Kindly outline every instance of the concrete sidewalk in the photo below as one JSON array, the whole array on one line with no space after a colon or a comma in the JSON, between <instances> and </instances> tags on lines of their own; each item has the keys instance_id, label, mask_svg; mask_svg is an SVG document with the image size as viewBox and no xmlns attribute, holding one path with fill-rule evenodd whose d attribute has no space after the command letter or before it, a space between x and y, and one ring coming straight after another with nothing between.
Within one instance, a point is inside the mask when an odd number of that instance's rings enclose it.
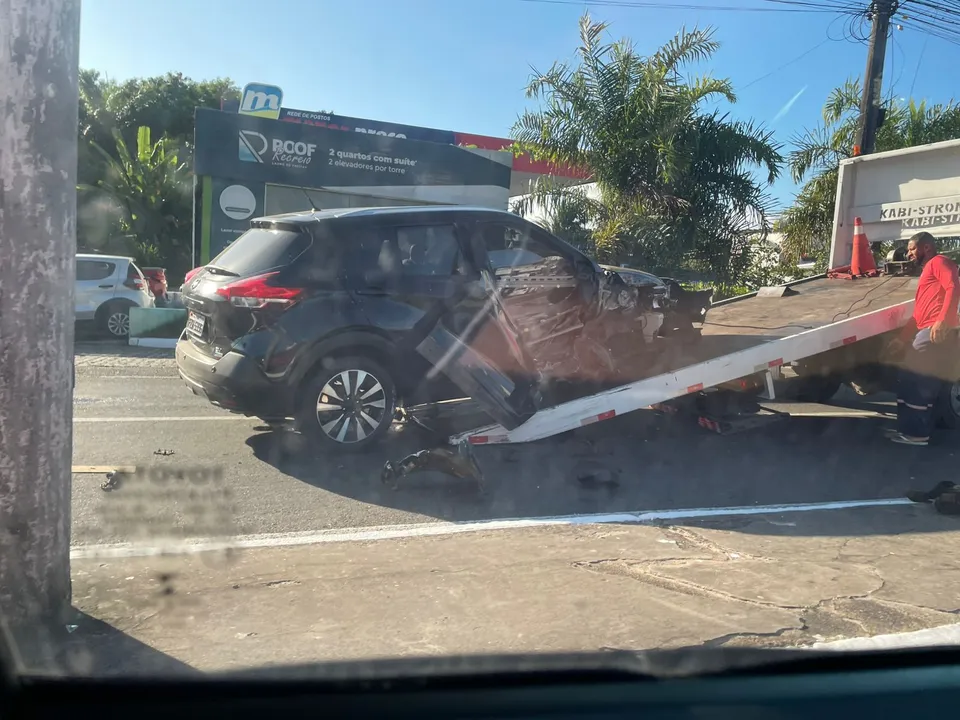
<instances>
[{"instance_id":1,"label":"concrete sidewalk","mask_svg":"<svg viewBox=\"0 0 960 720\"><path fill-rule=\"evenodd\" d=\"M76 342L74 346L74 363L77 368L176 368L176 363L173 348L158 348L131 346L125 342L107 341L81 341Z\"/></svg>"},{"instance_id":2,"label":"concrete sidewalk","mask_svg":"<svg viewBox=\"0 0 960 720\"><path fill-rule=\"evenodd\" d=\"M74 560L74 603L85 615L76 633L79 639L94 626L116 630L114 641L170 660L169 666L141 660L145 654L132 652L114 670L125 673L147 668L221 670L303 662L401 656L668 648L689 645L798 646L829 640L912 631L955 623L960 609L960 563L952 549L960 546L960 521L937 515L929 505L713 519L685 525L595 525L506 530L374 541L247 549L230 556L198 555Z\"/></svg>"}]
</instances>

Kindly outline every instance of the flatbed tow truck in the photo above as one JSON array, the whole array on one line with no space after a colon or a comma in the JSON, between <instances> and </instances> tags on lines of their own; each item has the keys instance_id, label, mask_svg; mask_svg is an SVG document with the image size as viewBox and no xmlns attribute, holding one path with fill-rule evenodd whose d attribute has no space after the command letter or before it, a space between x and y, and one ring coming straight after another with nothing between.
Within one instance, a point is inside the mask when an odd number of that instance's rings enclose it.
<instances>
[{"instance_id":1,"label":"flatbed tow truck","mask_svg":"<svg viewBox=\"0 0 960 720\"><path fill-rule=\"evenodd\" d=\"M912 316L917 279L899 263L889 262L878 277L835 279L820 275L716 303L710 309L703 326L701 341L665 372L537 411L533 416L512 430L493 424L448 436L448 443L469 454L469 446L533 442L642 409L674 410L714 390L743 391L746 396L772 401L776 396L776 382L788 367L799 377L800 399L824 403L846 382L863 394L893 389L895 363L883 357L886 343ZM854 219L862 216L872 242L903 243L921 228L941 237L960 236L960 141L947 142L842 161L829 266L835 269L851 262ZM941 425L956 426L960 417L960 382L955 382L944 394L938 407ZM721 431L724 420L701 417L701 426ZM960 357L955 375L960 379Z\"/></svg>"},{"instance_id":2,"label":"flatbed tow truck","mask_svg":"<svg viewBox=\"0 0 960 720\"><path fill-rule=\"evenodd\" d=\"M510 430L494 424L450 436L449 443L456 445L464 441L474 445L529 442L542 439L641 409L656 409L676 400L717 388L759 390L759 396L770 401L776 398L774 381L780 378L784 367L792 365L810 390L806 398L824 401L838 388L846 373L870 365L885 336L904 325L912 313L917 278L891 275L852 281L836 280L820 276L789 283L783 297L772 297L760 292L719 303L711 308L699 342L678 366L655 376L541 410L520 426Z\"/></svg>"},{"instance_id":3,"label":"flatbed tow truck","mask_svg":"<svg viewBox=\"0 0 960 720\"><path fill-rule=\"evenodd\" d=\"M396 487L400 478L414 471L433 470L476 481L483 492L483 475L473 449L478 446L523 443L541 440L639 410L691 414L704 429L722 434L743 431L790 417L762 405L777 398L777 381L785 377L785 371L795 373L801 401L825 403L847 382L865 394L893 389L896 365L883 359L885 345L912 316L917 277L891 274L847 280L818 276L786 284L773 293L759 292L720 302L709 310L700 341L670 370L608 390L544 408L512 430L492 423L447 437L446 444L385 463L381 480ZM939 424L954 428L960 420L960 381L946 391L938 406ZM418 423L419 408L409 408L406 416ZM955 375L960 379L960 357Z\"/></svg>"}]
</instances>

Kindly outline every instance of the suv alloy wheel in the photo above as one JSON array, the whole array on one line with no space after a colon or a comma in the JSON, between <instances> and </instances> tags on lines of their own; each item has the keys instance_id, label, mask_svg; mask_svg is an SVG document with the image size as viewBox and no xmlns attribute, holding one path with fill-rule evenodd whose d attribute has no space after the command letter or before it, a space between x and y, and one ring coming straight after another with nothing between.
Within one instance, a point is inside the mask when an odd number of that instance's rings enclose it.
<instances>
[{"instance_id":1,"label":"suv alloy wheel","mask_svg":"<svg viewBox=\"0 0 960 720\"><path fill-rule=\"evenodd\" d=\"M377 443L388 431L393 421L397 404L395 384L389 372L373 360L363 357L335 358L325 364L303 385L302 402L297 418L299 430L329 448L342 452L359 452Z\"/></svg>"}]
</instances>

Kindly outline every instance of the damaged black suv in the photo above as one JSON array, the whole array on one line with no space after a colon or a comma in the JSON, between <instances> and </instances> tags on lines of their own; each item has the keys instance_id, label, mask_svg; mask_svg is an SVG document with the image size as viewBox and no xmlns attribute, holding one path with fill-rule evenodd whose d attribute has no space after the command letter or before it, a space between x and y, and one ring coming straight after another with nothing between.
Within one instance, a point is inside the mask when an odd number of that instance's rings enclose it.
<instances>
[{"instance_id":1,"label":"damaged black suv","mask_svg":"<svg viewBox=\"0 0 960 720\"><path fill-rule=\"evenodd\" d=\"M532 223L510 213L480 208L434 206L313 211L260 218L209 264L190 273L182 291L189 318L175 350L179 373L189 387L220 407L275 422L292 417L301 431L332 448L359 451L385 435L400 406L468 396L507 429L520 425L541 408L652 373L676 329L702 321L710 296L686 298L689 317L677 317L677 303L655 287L631 284Z\"/></svg>"}]
</instances>

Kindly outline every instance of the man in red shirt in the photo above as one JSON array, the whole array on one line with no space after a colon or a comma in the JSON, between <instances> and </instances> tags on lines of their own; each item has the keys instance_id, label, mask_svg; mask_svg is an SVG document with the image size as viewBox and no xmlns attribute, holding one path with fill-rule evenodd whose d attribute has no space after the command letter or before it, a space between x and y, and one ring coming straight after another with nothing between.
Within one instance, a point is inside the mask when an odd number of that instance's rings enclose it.
<instances>
[{"instance_id":1,"label":"man in red shirt","mask_svg":"<svg viewBox=\"0 0 960 720\"><path fill-rule=\"evenodd\" d=\"M902 444L922 446L927 445L934 426L934 406L946 382L955 382L950 369L955 365L958 349L957 328L960 323L958 304L960 300L960 281L957 264L938 253L936 240L929 232L919 232L908 241L907 257L922 268L916 293L913 317L904 329L899 339L894 341L894 352L902 348L907 348L898 379L898 408L897 429L889 434L890 440Z\"/></svg>"}]
</instances>

